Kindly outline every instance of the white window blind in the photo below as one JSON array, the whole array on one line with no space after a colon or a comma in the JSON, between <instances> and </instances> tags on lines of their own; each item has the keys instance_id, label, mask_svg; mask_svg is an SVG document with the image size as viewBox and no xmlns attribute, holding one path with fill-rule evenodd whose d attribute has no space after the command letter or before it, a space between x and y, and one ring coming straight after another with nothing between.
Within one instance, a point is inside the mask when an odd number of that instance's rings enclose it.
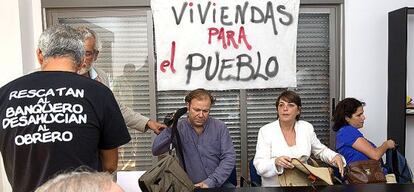
<instances>
[{"instance_id":1,"label":"white window blind","mask_svg":"<svg viewBox=\"0 0 414 192\"><path fill-rule=\"evenodd\" d=\"M103 70L108 74L110 81L110 85L117 100L145 116L149 117L150 104L149 87L149 72L147 60L148 47L147 28L147 9L139 9L134 15L128 16L109 16L91 17L63 17L58 19L59 23L71 25L76 27L82 25L88 26L97 33L102 44L102 47L98 59L93 65ZM152 141L151 132L141 133L132 129L128 129L132 138L131 142L123 146L119 150L119 161L118 165L120 170L144 170L150 167L153 163L151 148Z\"/></svg>"}]
</instances>

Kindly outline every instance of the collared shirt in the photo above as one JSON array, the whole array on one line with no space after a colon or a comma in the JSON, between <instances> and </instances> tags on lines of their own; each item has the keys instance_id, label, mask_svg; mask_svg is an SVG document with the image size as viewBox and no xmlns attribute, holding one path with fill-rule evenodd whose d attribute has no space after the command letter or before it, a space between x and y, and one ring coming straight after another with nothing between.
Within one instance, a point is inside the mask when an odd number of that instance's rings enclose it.
<instances>
[{"instance_id":1,"label":"collared shirt","mask_svg":"<svg viewBox=\"0 0 414 192\"><path fill-rule=\"evenodd\" d=\"M222 121L209 117L204 126L204 129L201 135L197 135L187 118L180 119L177 126L182 142L182 148L184 156L186 170L189 177L195 184L203 181L205 183L210 187L219 187L227 180L235 165L235 160L236 156L233 144L227 127ZM153 144L152 149L154 155L159 155L168 151L171 140L171 128L167 128L156 137Z\"/></svg>"},{"instance_id":2,"label":"collared shirt","mask_svg":"<svg viewBox=\"0 0 414 192\"><path fill-rule=\"evenodd\" d=\"M109 87L109 81L108 81L106 76L105 78L107 79L102 79L97 70L93 67L89 70L89 72L88 73L90 78L97 81L102 83Z\"/></svg>"},{"instance_id":3,"label":"collared shirt","mask_svg":"<svg viewBox=\"0 0 414 192\"><path fill-rule=\"evenodd\" d=\"M89 72L89 74L90 78L95 80L98 76L98 74L94 68L92 67Z\"/></svg>"}]
</instances>

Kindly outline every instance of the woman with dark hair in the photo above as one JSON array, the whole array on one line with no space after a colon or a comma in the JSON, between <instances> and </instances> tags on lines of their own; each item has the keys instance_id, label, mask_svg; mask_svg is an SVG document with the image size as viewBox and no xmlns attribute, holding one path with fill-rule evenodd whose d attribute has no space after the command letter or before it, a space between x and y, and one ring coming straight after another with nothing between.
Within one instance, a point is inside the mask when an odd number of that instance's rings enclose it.
<instances>
[{"instance_id":1,"label":"woman with dark hair","mask_svg":"<svg viewBox=\"0 0 414 192\"><path fill-rule=\"evenodd\" d=\"M330 149L319 141L315 133L312 124L299 119L301 112L301 99L294 91L285 91L276 99L277 120L266 125L260 128L258 135L255 158L253 163L258 173L262 178L262 186L279 186L280 184L278 176L284 172L284 169L291 169L294 167L290 160L295 157L303 162L306 162L312 154L316 157L329 164L338 167L341 174L343 175L344 165L344 161L343 157Z\"/></svg>"},{"instance_id":2,"label":"woman with dark hair","mask_svg":"<svg viewBox=\"0 0 414 192\"><path fill-rule=\"evenodd\" d=\"M378 147L363 136L363 134L358 130L363 127L365 119L364 111L363 106L366 104L354 98L346 98L337 104L333 117L333 123L334 121L333 129L336 133L336 149L340 154L344 156L348 164L357 161L366 160L370 159L379 160L387 150L395 147L394 141L390 139L391 140L384 141L382 145Z\"/></svg>"}]
</instances>

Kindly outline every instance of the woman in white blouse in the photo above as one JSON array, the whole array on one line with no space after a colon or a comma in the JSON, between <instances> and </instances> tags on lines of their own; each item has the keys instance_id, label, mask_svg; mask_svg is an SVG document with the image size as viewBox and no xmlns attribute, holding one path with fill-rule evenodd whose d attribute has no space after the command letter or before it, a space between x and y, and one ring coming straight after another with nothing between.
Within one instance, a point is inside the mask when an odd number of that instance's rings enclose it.
<instances>
[{"instance_id":1,"label":"woman in white blouse","mask_svg":"<svg viewBox=\"0 0 414 192\"><path fill-rule=\"evenodd\" d=\"M342 156L336 153L324 145L320 141L316 136L313 126L309 123L305 121L299 120L301 109L301 99L294 91L285 91L276 99L277 116L277 120L262 127L259 131L257 141L256 152L254 160L254 165L257 170L257 172L262 178L262 186L279 186L278 175L283 173L284 169L290 169L294 167L291 162L291 158L297 158L304 162L308 160L311 154L323 161L339 168L339 172L343 175L345 161Z\"/></svg>"}]
</instances>

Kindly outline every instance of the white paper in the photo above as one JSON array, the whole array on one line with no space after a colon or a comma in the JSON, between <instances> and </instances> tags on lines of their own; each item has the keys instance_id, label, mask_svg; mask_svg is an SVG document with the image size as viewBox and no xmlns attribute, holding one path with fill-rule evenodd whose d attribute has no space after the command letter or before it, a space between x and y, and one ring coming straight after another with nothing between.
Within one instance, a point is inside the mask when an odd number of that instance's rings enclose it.
<instances>
[{"instance_id":1,"label":"white paper","mask_svg":"<svg viewBox=\"0 0 414 192\"><path fill-rule=\"evenodd\" d=\"M146 172L144 171L118 171L117 174L117 184L121 186L122 189L126 192L141 192L141 188L140 190L138 183L138 179Z\"/></svg>"},{"instance_id":2,"label":"white paper","mask_svg":"<svg viewBox=\"0 0 414 192\"><path fill-rule=\"evenodd\" d=\"M200 87L212 90L243 89L285 87L296 87L296 52L297 30L300 0L276 0L272 1L252 0L213 1L195 0L190 1L184 0L167 1L163 0L151 0L151 7L154 18L155 36L157 59L157 90L192 90Z\"/></svg>"}]
</instances>

